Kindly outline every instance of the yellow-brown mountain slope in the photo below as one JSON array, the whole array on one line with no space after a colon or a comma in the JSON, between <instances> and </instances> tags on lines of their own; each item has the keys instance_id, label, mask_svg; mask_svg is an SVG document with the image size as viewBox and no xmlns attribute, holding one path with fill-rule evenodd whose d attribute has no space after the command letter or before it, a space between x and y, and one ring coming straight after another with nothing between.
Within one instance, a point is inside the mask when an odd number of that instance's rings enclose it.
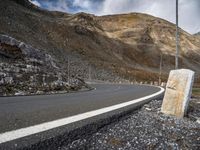
<instances>
[{"instance_id":1,"label":"yellow-brown mountain slope","mask_svg":"<svg viewBox=\"0 0 200 150\"><path fill-rule=\"evenodd\" d=\"M175 25L162 19L144 14L134 13L118 15L100 16L96 16L84 13L72 14L57 12L50 12L39 8L31 4L25 0L6 0L8 1L0 0L0 18L1 22L0 31L1 34L6 34L31 45L36 48L44 50L53 56L64 66L67 65L64 58L71 56L79 58L79 64L84 64L84 63L92 65L96 72L101 73L96 70L101 70L108 71L115 75L128 79L135 80L156 80L159 73L160 60L161 54L163 59L162 63L163 67L162 71L163 75L163 79L166 79L169 70L174 69L175 57ZM200 39L180 29L180 68L190 68L200 74ZM86 68L81 76L85 77L84 72L88 72ZM77 64L77 70L83 69L84 67L79 68ZM97 78L99 75L93 75Z\"/></svg>"}]
</instances>

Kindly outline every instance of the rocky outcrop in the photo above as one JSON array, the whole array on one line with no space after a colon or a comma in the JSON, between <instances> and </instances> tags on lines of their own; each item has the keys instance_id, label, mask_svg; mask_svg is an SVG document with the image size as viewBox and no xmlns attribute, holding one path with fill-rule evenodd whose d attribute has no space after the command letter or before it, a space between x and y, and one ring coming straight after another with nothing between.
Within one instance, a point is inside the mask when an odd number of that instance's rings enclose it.
<instances>
[{"instance_id":1,"label":"rocky outcrop","mask_svg":"<svg viewBox=\"0 0 200 150\"><path fill-rule=\"evenodd\" d=\"M29 95L33 94L54 93L61 92L65 91L78 90L87 85L85 84L83 80L79 79L72 78L68 82L66 73L62 71L60 67L58 66L56 61L51 55L47 54L41 50L33 48L32 46L26 44L6 35L0 35L0 92L0 96L17 95Z\"/></svg>"}]
</instances>

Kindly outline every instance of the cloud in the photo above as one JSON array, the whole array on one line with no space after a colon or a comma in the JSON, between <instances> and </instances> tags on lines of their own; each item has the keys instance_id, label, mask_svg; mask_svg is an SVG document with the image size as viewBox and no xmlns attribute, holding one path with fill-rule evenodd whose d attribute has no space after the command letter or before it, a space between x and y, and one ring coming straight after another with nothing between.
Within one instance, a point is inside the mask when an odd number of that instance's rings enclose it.
<instances>
[{"instance_id":1,"label":"cloud","mask_svg":"<svg viewBox=\"0 0 200 150\"><path fill-rule=\"evenodd\" d=\"M69 3L67 1L63 0L49 1L51 0L44 0L42 3L43 6L48 9L54 11L69 12L70 11L69 7Z\"/></svg>"},{"instance_id":2,"label":"cloud","mask_svg":"<svg viewBox=\"0 0 200 150\"><path fill-rule=\"evenodd\" d=\"M72 6L77 9L76 10L75 12L85 12L94 14L99 15L98 11L99 12L100 12L101 6L103 1L101 0L72 0Z\"/></svg>"},{"instance_id":3,"label":"cloud","mask_svg":"<svg viewBox=\"0 0 200 150\"><path fill-rule=\"evenodd\" d=\"M40 4L41 7L51 10L64 11L62 12L74 13L81 12L81 11L98 15L118 14L123 13L136 12L145 13L162 18L174 23L175 23L175 1L177 0L33 0L32 2L36 3L36 2ZM200 31L200 0L179 0L179 21L180 27L187 31L191 33L196 33L194 32Z\"/></svg>"},{"instance_id":4,"label":"cloud","mask_svg":"<svg viewBox=\"0 0 200 150\"><path fill-rule=\"evenodd\" d=\"M87 0L74 0L73 2L73 6L76 7L87 9L91 8L92 2Z\"/></svg>"},{"instance_id":5,"label":"cloud","mask_svg":"<svg viewBox=\"0 0 200 150\"><path fill-rule=\"evenodd\" d=\"M39 7L41 7L41 3L40 5L39 1L35 0L30 1L32 0L28 0L31 2L35 5Z\"/></svg>"}]
</instances>

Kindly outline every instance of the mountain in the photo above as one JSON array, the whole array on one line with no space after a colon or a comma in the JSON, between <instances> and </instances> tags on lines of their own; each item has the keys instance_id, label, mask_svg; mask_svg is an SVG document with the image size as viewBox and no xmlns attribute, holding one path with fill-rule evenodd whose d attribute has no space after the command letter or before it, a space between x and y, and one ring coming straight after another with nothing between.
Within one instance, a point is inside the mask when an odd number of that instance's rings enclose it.
<instances>
[{"instance_id":1,"label":"mountain","mask_svg":"<svg viewBox=\"0 0 200 150\"><path fill-rule=\"evenodd\" d=\"M27 0L0 0L0 17L1 23L0 30L0 34L9 36L25 43L50 55L56 62L61 70L69 71L67 68L70 61L70 76L78 76L82 78L89 78L89 69L91 72L91 78L96 79L118 81L124 79L134 81L158 81L160 61L162 55L162 79L166 81L169 71L174 68L175 58L175 25L162 19L148 15L139 13L134 13L117 15L99 16L83 13L71 14L53 11L49 11L36 7ZM200 39L180 29L180 68L189 68L195 71L198 77L200 70ZM200 81L197 78L196 83Z\"/></svg>"},{"instance_id":2,"label":"mountain","mask_svg":"<svg viewBox=\"0 0 200 150\"><path fill-rule=\"evenodd\" d=\"M200 35L200 32L199 32L194 35Z\"/></svg>"},{"instance_id":3,"label":"mountain","mask_svg":"<svg viewBox=\"0 0 200 150\"><path fill-rule=\"evenodd\" d=\"M194 36L200 37L200 32L197 33L193 35L196 35Z\"/></svg>"}]
</instances>

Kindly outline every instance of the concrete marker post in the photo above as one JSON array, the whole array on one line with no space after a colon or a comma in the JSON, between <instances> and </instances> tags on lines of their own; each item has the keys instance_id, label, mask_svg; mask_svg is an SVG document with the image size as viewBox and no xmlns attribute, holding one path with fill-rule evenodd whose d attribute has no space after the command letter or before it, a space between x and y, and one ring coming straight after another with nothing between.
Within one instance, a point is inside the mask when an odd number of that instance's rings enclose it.
<instances>
[{"instance_id":1,"label":"concrete marker post","mask_svg":"<svg viewBox=\"0 0 200 150\"><path fill-rule=\"evenodd\" d=\"M172 70L170 73L166 87L166 91L164 97L161 110L164 114L175 116L179 118L185 117L184 116L185 112L186 113L188 105L192 92L192 88L194 80L194 73L192 70L186 69L180 69L178 70Z\"/></svg>"}]
</instances>

